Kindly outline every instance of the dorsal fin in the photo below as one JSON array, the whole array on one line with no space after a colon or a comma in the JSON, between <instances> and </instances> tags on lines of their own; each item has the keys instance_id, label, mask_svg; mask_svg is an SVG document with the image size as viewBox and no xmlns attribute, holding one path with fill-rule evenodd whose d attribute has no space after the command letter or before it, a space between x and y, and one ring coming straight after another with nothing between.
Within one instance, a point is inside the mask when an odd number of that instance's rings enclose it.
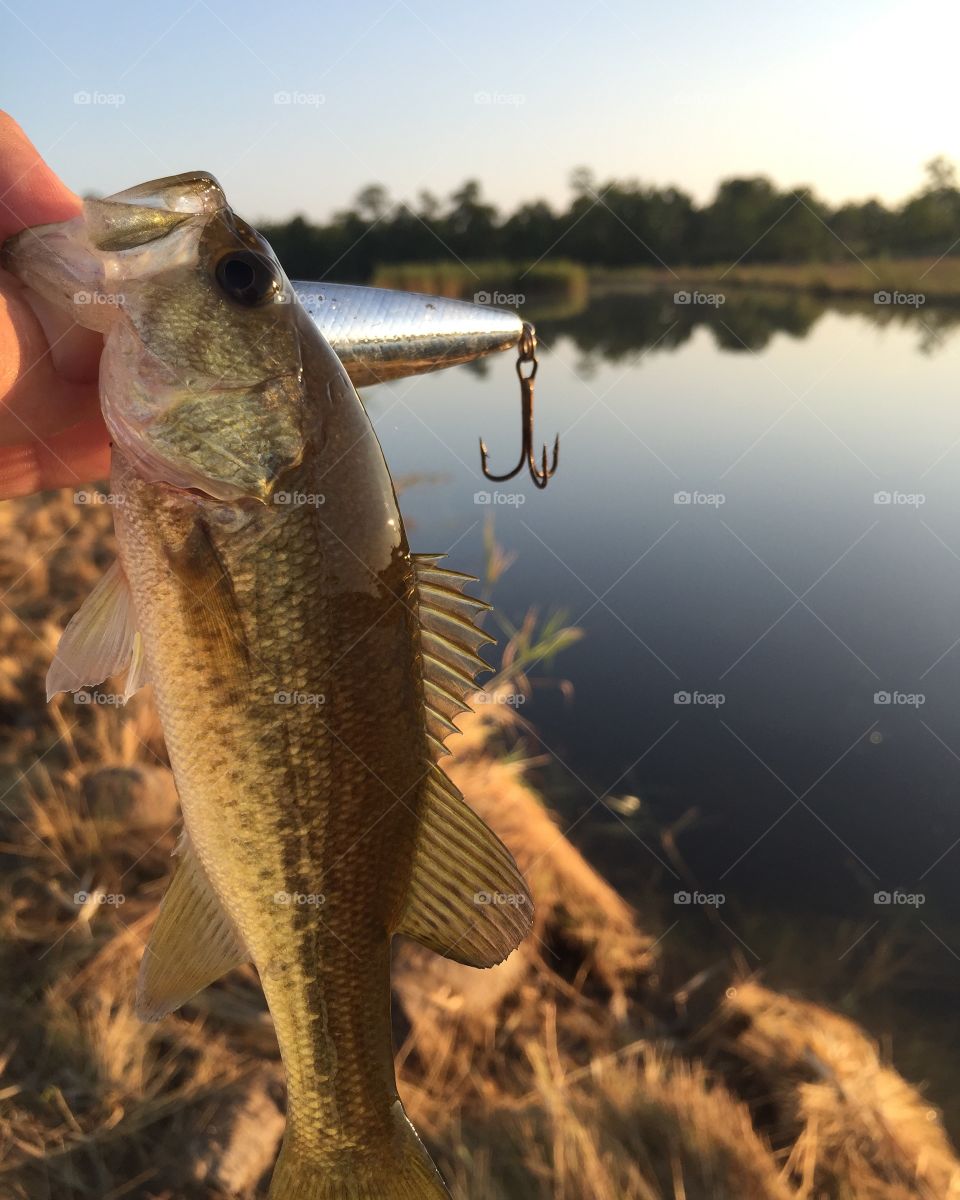
<instances>
[{"instance_id":1,"label":"dorsal fin","mask_svg":"<svg viewBox=\"0 0 960 1200\"><path fill-rule=\"evenodd\" d=\"M476 626L475 617L491 608L486 602L463 594L464 583L475 581L475 577L448 570L436 564L441 555L413 555L423 668L424 696L427 719L427 732L434 759L450 752L443 745L445 738L458 731L452 721L459 713L471 711L466 699L475 689L474 677L477 671L490 668L477 652L484 645L497 640Z\"/></svg>"},{"instance_id":2,"label":"dorsal fin","mask_svg":"<svg viewBox=\"0 0 960 1200\"><path fill-rule=\"evenodd\" d=\"M464 584L474 578L436 566L438 555L413 555L416 579L427 742L430 760L423 788L423 809L405 905L397 930L444 956L475 967L489 967L501 962L532 928L533 907L521 874L508 850L466 802L435 760L447 752L442 741L457 729L452 718L470 709L465 699L475 690L474 675L478 669L489 669L476 650L493 639L476 626L475 617L490 606L461 593Z\"/></svg>"},{"instance_id":3,"label":"dorsal fin","mask_svg":"<svg viewBox=\"0 0 960 1200\"><path fill-rule=\"evenodd\" d=\"M532 929L533 907L522 876L509 851L465 801L457 788L436 764L432 765L426 782L424 807L405 907L397 930L445 957L476 967L489 967L503 961Z\"/></svg>"}]
</instances>

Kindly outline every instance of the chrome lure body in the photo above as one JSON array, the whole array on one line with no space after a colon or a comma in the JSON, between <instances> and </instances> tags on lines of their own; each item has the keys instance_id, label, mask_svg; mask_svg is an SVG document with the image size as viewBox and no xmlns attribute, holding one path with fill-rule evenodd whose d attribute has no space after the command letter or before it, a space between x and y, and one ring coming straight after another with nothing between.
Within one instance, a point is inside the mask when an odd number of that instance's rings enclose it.
<instances>
[{"instance_id":1,"label":"chrome lure body","mask_svg":"<svg viewBox=\"0 0 960 1200\"><path fill-rule=\"evenodd\" d=\"M299 300L344 365L353 384L358 387L433 371L473 360L492 353L517 347L524 325L517 314L486 305L413 293L355 285L292 281L292 286Z\"/></svg>"}]
</instances>

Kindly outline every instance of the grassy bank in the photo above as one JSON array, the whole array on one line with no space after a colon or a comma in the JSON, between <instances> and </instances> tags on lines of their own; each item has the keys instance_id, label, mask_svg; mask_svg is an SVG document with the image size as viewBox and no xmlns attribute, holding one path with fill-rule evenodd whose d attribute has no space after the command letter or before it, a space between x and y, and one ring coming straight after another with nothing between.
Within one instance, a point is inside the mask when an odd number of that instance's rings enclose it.
<instances>
[{"instance_id":1,"label":"grassy bank","mask_svg":"<svg viewBox=\"0 0 960 1200\"><path fill-rule=\"evenodd\" d=\"M934 1105L899 1075L853 1020L760 984L714 946L691 966L654 897L633 910L565 838L531 782L517 706L502 701L527 688L521 673L536 641L526 626L508 648L505 671L480 696L449 769L467 798L514 850L537 900L535 935L501 967L482 973L436 957L409 943L398 946L394 974L397 1057L401 1092L459 1200L813 1200L937 1200L960 1195L960 1168ZM233 971L177 1014L154 1026L138 1023L131 1008L137 966L170 873L180 820L159 724L148 688L126 707L43 700L43 677L61 627L115 554L107 506L77 508L68 495L12 502L0 508L3 659L0 674L0 760L5 800L0 809L0 1013L5 1027L0 1059L0 1196L14 1200L248 1200L263 1196L283 1127L284 1086L273 1029L252 967ZM573 635L555 627L539 633L557 646Z\"/></svg>"},{"instance_id":2,"label":"grassy bank","mask_svg":"<svg viewBox=\"0 0 960 1200\"><path fill-rule=\"evenodd\" d=\"M529 299L538 304L560 301L571 308L584 303L589 295L602 292L659 289L674 291L696 288L715 292L733 288L763 289L801 293L823 298L864 298L872 301L876 292L924 296L921 305L960 305L960 257L928 258L856 261L804 264L765 264L677 268L639 267L616 269L589 268L564 260L546 260L533 266L502 261L478 262L465 265L454 262L419 263L386 265L376 269L372 285L473 300L476 294L497 295L497 304L518 309Z\"/></svg>"}]
</instances>

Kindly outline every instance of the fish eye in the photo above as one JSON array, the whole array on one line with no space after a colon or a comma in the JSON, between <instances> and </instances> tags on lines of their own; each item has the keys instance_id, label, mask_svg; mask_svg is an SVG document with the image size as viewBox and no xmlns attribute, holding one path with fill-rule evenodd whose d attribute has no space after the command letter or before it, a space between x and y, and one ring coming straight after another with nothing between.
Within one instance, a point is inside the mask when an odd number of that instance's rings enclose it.
<instances>
[{"instance_id":1,"label":"fish eye","mask_svg":"<svg viewBox=\"0 0 960 1200\"><path fill-rule=\"evenodd\" d=\"M221 257L217 263L215 272L217 281L222 290L233 300L245 306L255 306L265 303L280 291L280 280L273 265L265 256L249 250L232 250Z\"/></svg>"}]
</instances>

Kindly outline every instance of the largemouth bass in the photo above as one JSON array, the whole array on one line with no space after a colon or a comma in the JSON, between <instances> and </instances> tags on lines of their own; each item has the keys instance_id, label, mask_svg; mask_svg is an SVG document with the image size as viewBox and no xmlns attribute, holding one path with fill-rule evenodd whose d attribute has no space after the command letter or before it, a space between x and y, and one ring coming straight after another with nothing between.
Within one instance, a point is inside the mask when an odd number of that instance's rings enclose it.
<instances>
[{"instance_id":1,"label":"largemouth bass","mask_svg":"<svg viewBox=\"0 0 960 1200\"><path fill-rule=\"evenodd\" d=\"M4 247L3 266L105 336L100 398L115 450L112 485L119 559L66 628L48 678L48 691L75 690L127 669L126 694L151 680L181 798L184 822L178 865L142 962L137 1001L141 1016L159 1020L238 963L253 960L273 1017L287 1077L288 1121L270 1200L430 1198L448 1193L402 1108L395 1084L390 1021L390 942L398 932L460 962L489 967L507 956L531 928L531 905L514 861L436 764L482 663L476 651L487 639L473 620L484 606L461 591L467 578L411 552L378 440L344 368L300 303L265 240L233 213L211 175L166 178L85 205L80 218L20 233Z\"/></svg>"}]
</instances>

